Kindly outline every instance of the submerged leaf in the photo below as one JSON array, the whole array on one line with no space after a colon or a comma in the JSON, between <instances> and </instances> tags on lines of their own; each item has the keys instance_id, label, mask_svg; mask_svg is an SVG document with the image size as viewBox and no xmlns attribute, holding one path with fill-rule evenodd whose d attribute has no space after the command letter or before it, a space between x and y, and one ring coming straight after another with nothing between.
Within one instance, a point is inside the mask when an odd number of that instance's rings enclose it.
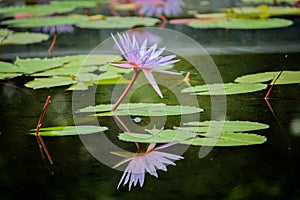
<instances>
[{"instance_id":1,"label":"submerged leaf","mask_svg":"<svg viewBox=\"0 0 300 200\"><path fill-rule=\"evenodd\" d=\"M183 93L192 93L196 95L228 95L246 93L253 92L265 89L267 88L267 84L255 83L245 83L241 84L237 83L226 83L224 84L210 84L186 88L181 91Z\"/></svg>"},{"instance_id":2,"label":"submerged leaf","mask_svg":"<svg viewBox=\"0 0 300 200\"><path fill-rule=\"evenodd\" d=\"M155 104L149 103L129 103L127 104L120 104L120 105L116 111L110 112L113 106L113 104L105 104L94 106L90 106L79 110L78 112L97 112L99 113L94 115L98 116L105 116L124 115L145 116L165 116L174 115L193 114L201 112L203 112L203 109L195 107L176 105Z\"/></svg>"},{"instance_id":3,"label":"submerged leaf","mask_svg":"<svg viewBox=\"0 0 300 200\"><path fill-rule=\"evenodd\" d=\"M275 79L280 73L280 71L275 71L273 72L265 72L253 74L246 75L239 77L235 79L235 82L246 83L257 83L271 81ZM280 85L281 84L287 84L300 83L300 71L283 71L275 83L276 84Z\"/></svg>"},{"instance_id":4,"label":"submerged leaf","mask_svg":"<svg viewBox=\"0 0 300 200\"><path fill-rule=\"evenodd\" d=\"M80 135L97 133L102 132L108 130L108 128L107 127L95 126L60 126L58 127L53 127L41 128L39 134L41 136L65 136ZM29 134L35 135L36 134L35 130L32 130Z\"/></svg>"}]
</instances>

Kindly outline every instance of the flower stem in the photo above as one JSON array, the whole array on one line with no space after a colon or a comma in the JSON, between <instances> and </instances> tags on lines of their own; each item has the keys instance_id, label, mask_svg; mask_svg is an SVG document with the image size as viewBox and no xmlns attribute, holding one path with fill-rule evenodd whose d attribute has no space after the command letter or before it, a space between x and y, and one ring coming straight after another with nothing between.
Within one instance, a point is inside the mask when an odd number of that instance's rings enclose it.
<instances>
[{"instance_id":1,"label":"flower stem","mask_svg":"<svg viewBox=\"0 0 300 200\"><path fill-rule=\"evenodd\" d=\"M111 112L116 110L120 104L124 99L132 87L138 76L140 71L136 70L135 69L134 74L129 84L121 96L118 100L114 105L111 110Z\"/></svg>"}]
</instances>

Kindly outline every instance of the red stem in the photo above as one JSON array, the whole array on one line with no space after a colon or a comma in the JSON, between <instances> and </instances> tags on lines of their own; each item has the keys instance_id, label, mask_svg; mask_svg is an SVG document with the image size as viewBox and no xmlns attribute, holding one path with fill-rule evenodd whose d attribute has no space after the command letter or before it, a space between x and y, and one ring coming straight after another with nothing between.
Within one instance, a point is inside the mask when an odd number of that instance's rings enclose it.
<instances>
[{"instance_id":1,"label":"red stem","mask_svg":"<svg viewBox=\"0 0 300 200\"><path fill-rule=\"evenodd\" d=\"M118 100L114 105L112 109L111 108L111 112L116 110L117 108L124 99L132 87L138 76L140 71L136 70L135 69L134 74L129 84L121 96Z\"/></svg>"},{"instance_id":2,"label":"red stem","mask_svg":"<svg viewBox=\"0 0 300 200\"><path fill-rule=\"evenodd\" d=\"M56 42L57 36L57 35L58 34L54 33L52 42L48 50L52 55L53 49L54 47Z\"/></svg>"},{"instance_id":3,"label":"red stem","mask_svg":"<svg viewBox=\"0 0 300 200\"><path fill-rule=\"evenodd\" d=\"M53 161L49 152L48 151L46 146L42 138L39 134L40 128L42 124L43 119L46 112L47 108L51 101L51 97L49 95L46 101L44 106L43 111L40 116L36 129L36 137L38 142L42 157L44 160L44 156L43 151L44 151L51 165L52 163L53 165Z\"/></svg>"}]
</instances>

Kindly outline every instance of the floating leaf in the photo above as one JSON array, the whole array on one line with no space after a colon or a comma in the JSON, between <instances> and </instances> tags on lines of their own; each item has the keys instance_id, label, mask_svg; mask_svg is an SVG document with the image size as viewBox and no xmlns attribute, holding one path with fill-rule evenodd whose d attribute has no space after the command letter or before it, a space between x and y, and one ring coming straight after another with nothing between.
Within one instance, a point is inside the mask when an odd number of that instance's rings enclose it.
<instances>
[{"instance_id":1,"label":"floating leaf","mask_svg":"<svg viewBox=\"0 0 300 200\"><path fill-rule=\"evenodd\" d=\"M98 66L113 62L119 61L122 59L119 55L103 54L93 54L89 55L77 55L61 57L56 57L52 59L57 60L66 63L72 63L76 65L85 66L97 65Z\"/></svg>"},{"instance_id":2,"label":"floating leaf","mask_svg":"<svg viewBox=\"0 0 300 200\"><path fill-rule=\"evenodd\" d=\"M97 6L99 2L99 0L80 0L76 1L72 0L65 1L61 1L53 0L55 1L51 1L50 4L52 6L68 7L85 8L92 8Z\"/></svg>"},{"instance_id":3,"label":"floating leaf","mask_svg":"<svg viewBox=\"0 0 300 200\"><path fill-rule=\"evenodd\" d=\"M239 77L235 79L235 82L244 83L256 83L265 82L273 80L279 75L280 71L276 71L272 72L265 72L247 75ZM276 84L280 85L281 84L289 84L300 83L300 71L283 71L275 83Z\"/></svg>"},{"instance_id":4,"label":"floating leaf","mask_svg":"<svg viewBox=\"0 0 300 200\"><path fill-rule=\"evenodd\" d=\"M212 137L214 136L202 134L201 136L208 136L205 138L196 138L192 140L192 143L189 142L191 141L187 141L186 143L197 146L204 146L202 145L209 146L227 147L232 146L239 146L250 145L261 144L265 142L266 141L266 137L255 134L241 133L223 133L217 137Z\"/></svg>"},{"instance_id":5,"label":"floating leaf","mask_svg":"<svg viewBox=\"0 0 300 200\"><path fill-rule=\"evenodd\" d=\"M41 136L65 136L80 135L97 133L102 132L108 130L108 128L107 127L95 126L59 126L57 127L53 127L41 128L39 134ZM36 134L35 130L32 130L29 134L35 135Z\"/></svg>"},{"instance_id":6,"label":"floating leaf","mask_svg":"<svg viewBox=\"0 0 300 200\"><path fill-rule=\"evenodd\" d=\"M0 61L0 73L7 73L18 72L22 73L23 71L23 70L10 63L2 61Z\"/></svg>"},{"instance_id":7,"label":"floating leaf","mask_svg":"<svg viewBox=\"0 0 300 200\"><path fill-rule=\"evenodd\" d=\"M159 20L154 18L144 17L116 17L112 16L114 17L107 17L101 20L90 21L86 22L78 23L77 26L81 28L101 29L106 28L130 28L139 25L148 26L152 26L159 22Z\"/></svg>"},{"instance_id":8,"label":"floating leaf","mask_svg":"<svg viewBox=\"0 0 300 200\"><path fill-rule=\"evenodd\" d=\"M236 29L260 29L277 28L291 26L293 23L293 21L284 19L273 18L267 19L237 19L230 18L226 19L209 22L191 22L186 25L196 28L217 28Z\"/></svg>"},{"instance_id":9,"label":"floating leaf","mask_svg":"<svg viewBox=\"0 0 300 200\"><path fill-rule=\"evenodd\" d=\"M296 15L300 15L300 10L299 8L284 6L273 6L262 5L254 7L252 6L240 7L235 7L227 9L223 9L227 14L229 17L242 18L265 18L279 16Z\"/></svg>"},{"instance_id":10,"label":"floating leaf","mask_svg":"<svg viewBox=\"0 0 300 200\"><path fill-rule=\"evenodd\" d=\"M1 43L3 45L21 45L37 43L48 40L49 36L49 35L41 33L20 32L19 32L17 33L13 33L9 35L6 37L0 37Z\"/></svg>"},{"instance_id":11,"label":"floating leaf","mask_svg":"<svg viewBox=\"0 0 300 200\"><path fill-rule=\"evenodd\" d=\"M267 86L266 84L256 83L245 83L241 84L237 83L227 83L223 84L210 84L192 87L186 88L181 91L183 93L192 93L196 95L224 95L224 91L226 95L238 94L245 93L253 92L265 89Z\"/></svg>"},{"instance_id":12,"label":"floating leaf","mask_svg":"<svg viewBox=\"0 0 300 200\"><path fill-rule=\"evenodd\" d=\"M58 67L63 65L63 63L56 60L50 59L45 58L45 59L36 58L28 59L23 59L17 58L14 64L18 67L25 73L28 74L45 71L46 70Z\"/></svg>"},{"instance_id":13,"label":"floating leaf","mask_svg":"<svg viewBox=\"0 0 300 200\"><path fill-rule=\"evenodd\" d=\"M77 7L73 6L66 6L56 5L52 5L46 4L48 5L44 5L24 6L14 6L4 7L0 8L0 14L11 17L16 15L19 14L25 14L32 17L33 16L48 15L57 13L57 14L69 12L75 9Z\"/></svg>"},{"instance_id":14,"label":"floating leaf","mask_svg":"<svg viewBox=\"0 0 300 200\"><path fill-rule=\"evenodd\" d=\"M78 112L102 112L97 114L95 115L97 116L104 116L125 115L146 116L162 116L175 115L192 114L196 113L203 112L203 109L195 107L186 106L174 105L157 104L147 103L129 103L127 104L121 104L118 108L118 109L112 112L109 111L113 108L113 104L105 104L94 106L90 106L79 110Z\"/></svg>"},{"instance_id":15,"label":"floating leaf","mask_svg":"<svg viewBox=\"0 0 300 200\"><path fill-rule=\"evenodd\" d=\"M180 127L177 129L182 130L196 132L208 132L208 131L212 132L212 133L216 131L219 132L234 132L251 131L265 129L269 128L270 127L266 124L256 122L244 121L206 121L202 122L191 122L183 124L189 126L187 127Z\"/></svg>"},{"instance_id":16,"label":"floating leaf","mask_svg":"<svg viewBox=\"0 0 300 200\"><path fill-rule=\"evenodd\" d=\"M127 132L119 134L119 139L124 141L131 142L151 143L152 142L159 143L178 142L198 146L217 146L221 147L232 146L241 146L248 145L261 144L265 142L266 138L262 136L256 134L240 133L222 133L217 135L207 134L200 134L196 135L195 133L191 133L186 131L174 130L151 130L152 134L131 133L127 133Z\"/></svg>"},{"instance_id":17,"label":"floating leaf","mask_svg":"<svg viewBox=\"0 0 300 200\"><path fill-rule=\"evenodd\" d=\"M126 132L124 133L119 134L119 139L124 141L131 142L151 143L153 142L158 143L178 142L182 142L196 137L196 134L182 131L178 131L167 129L169 130L157 130L156 129L148 131L153 133L151 134L131 133Z\"/></svg>"},{"instance_id":18,"label":"floating leaf","mask_svg":"<svg viewBox=\"0 0 300 200\"><path fill-rule=\"evenodd\" d=\"M38 33L20 32L15 33L12 31L8 29L0 29L0 41L1 45L11 45L16 44L14 45L24 44L28 44L40 42L48 39L50 37L46 34Z\"/></svg>"},{"instance_id":19,"label":"floating leaf","mask_svg":"<svg viewBox=\"0 0 300 200\"><path fill-rule=\"evenodd\" d=\"M26 18L22 19L10 20L3 21L2 24L7 25L12 27L25 28L31 28L38 27L51 26L66 25L70 25L82 22L84 22L88 21L88 17L84 15L71 15L69 16L65 16L45 17Z\"/></svg>"},{"instance_id":20,"label":"floating leaf","mask_svg":"<svg viewBox=\"0 0 300 200\"><path fill-rule=\"evenodd\" d=\"M76 80L74 80L70 77L58 76L52 76L54 77L42 78L35 78L34 80L27 83L24 85L27 87L35 89L46 88L61 86L69 85L77 83L76 82Z\"/></svg>"}]
</instances>

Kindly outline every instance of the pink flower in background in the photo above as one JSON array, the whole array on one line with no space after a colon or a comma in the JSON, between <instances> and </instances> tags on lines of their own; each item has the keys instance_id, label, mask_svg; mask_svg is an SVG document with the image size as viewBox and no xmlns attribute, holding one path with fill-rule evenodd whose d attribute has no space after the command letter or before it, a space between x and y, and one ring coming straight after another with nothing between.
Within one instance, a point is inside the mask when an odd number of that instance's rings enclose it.
<instances>
[{"instance_id":1,"label":"pink flower in background","mask_svg":"<svg viewBox=\"0 0 300 200\"><path fill-rule=\"evenodd\" d=\"M59 34L64 33L71 33L75 30L74 29L72 25L59 25L57 26L51 26L39 27L32 29L35 31L41 31L45 33L49 33L50 35L54 35L55 33Z\"/></svg>"},{"instance_id":2,"label":"pink flower in background","mask_svg":"<svg viewBox=\"0 0 300 200\"><path fill-rule=\"evenodd\" d=\"M119 152L112 152L112 153L120 156L125 157L122 161L113 167L117 167L129 161L129 163L124 172L118 184L117 188L119 188L121 184L126 185L128 182L129 189L130 191L132 186L136 186L139 182L140 187L142 187L144 183L145 179L145 173L148 172L151 176L159 177L156 170L160 170L167 171L167 165L171 165L176 166L176 165L173 161L184 159L182 156L164 152L158 150L166 148L175 144L176 143L169 143L155 148L156 143L151 143L147 148L146 152L138 153L131 153L131 154Z\"/></svg>"},{"instance_id":3,"label":"pink flower in background","mask_svg":"<svg viewBox=\"0 0 300 200\"><path fill-rule=\"evenodd\" d=\"M185 5L185 3L181 0L136 0L136 4L140 6L137 7L140 7L139 12L141 14L147 16L155 16L160 17L163 15L168 17L171 16L176 16L180 14L183 10L182 9Z\"/></svg>"}]
</instances>

